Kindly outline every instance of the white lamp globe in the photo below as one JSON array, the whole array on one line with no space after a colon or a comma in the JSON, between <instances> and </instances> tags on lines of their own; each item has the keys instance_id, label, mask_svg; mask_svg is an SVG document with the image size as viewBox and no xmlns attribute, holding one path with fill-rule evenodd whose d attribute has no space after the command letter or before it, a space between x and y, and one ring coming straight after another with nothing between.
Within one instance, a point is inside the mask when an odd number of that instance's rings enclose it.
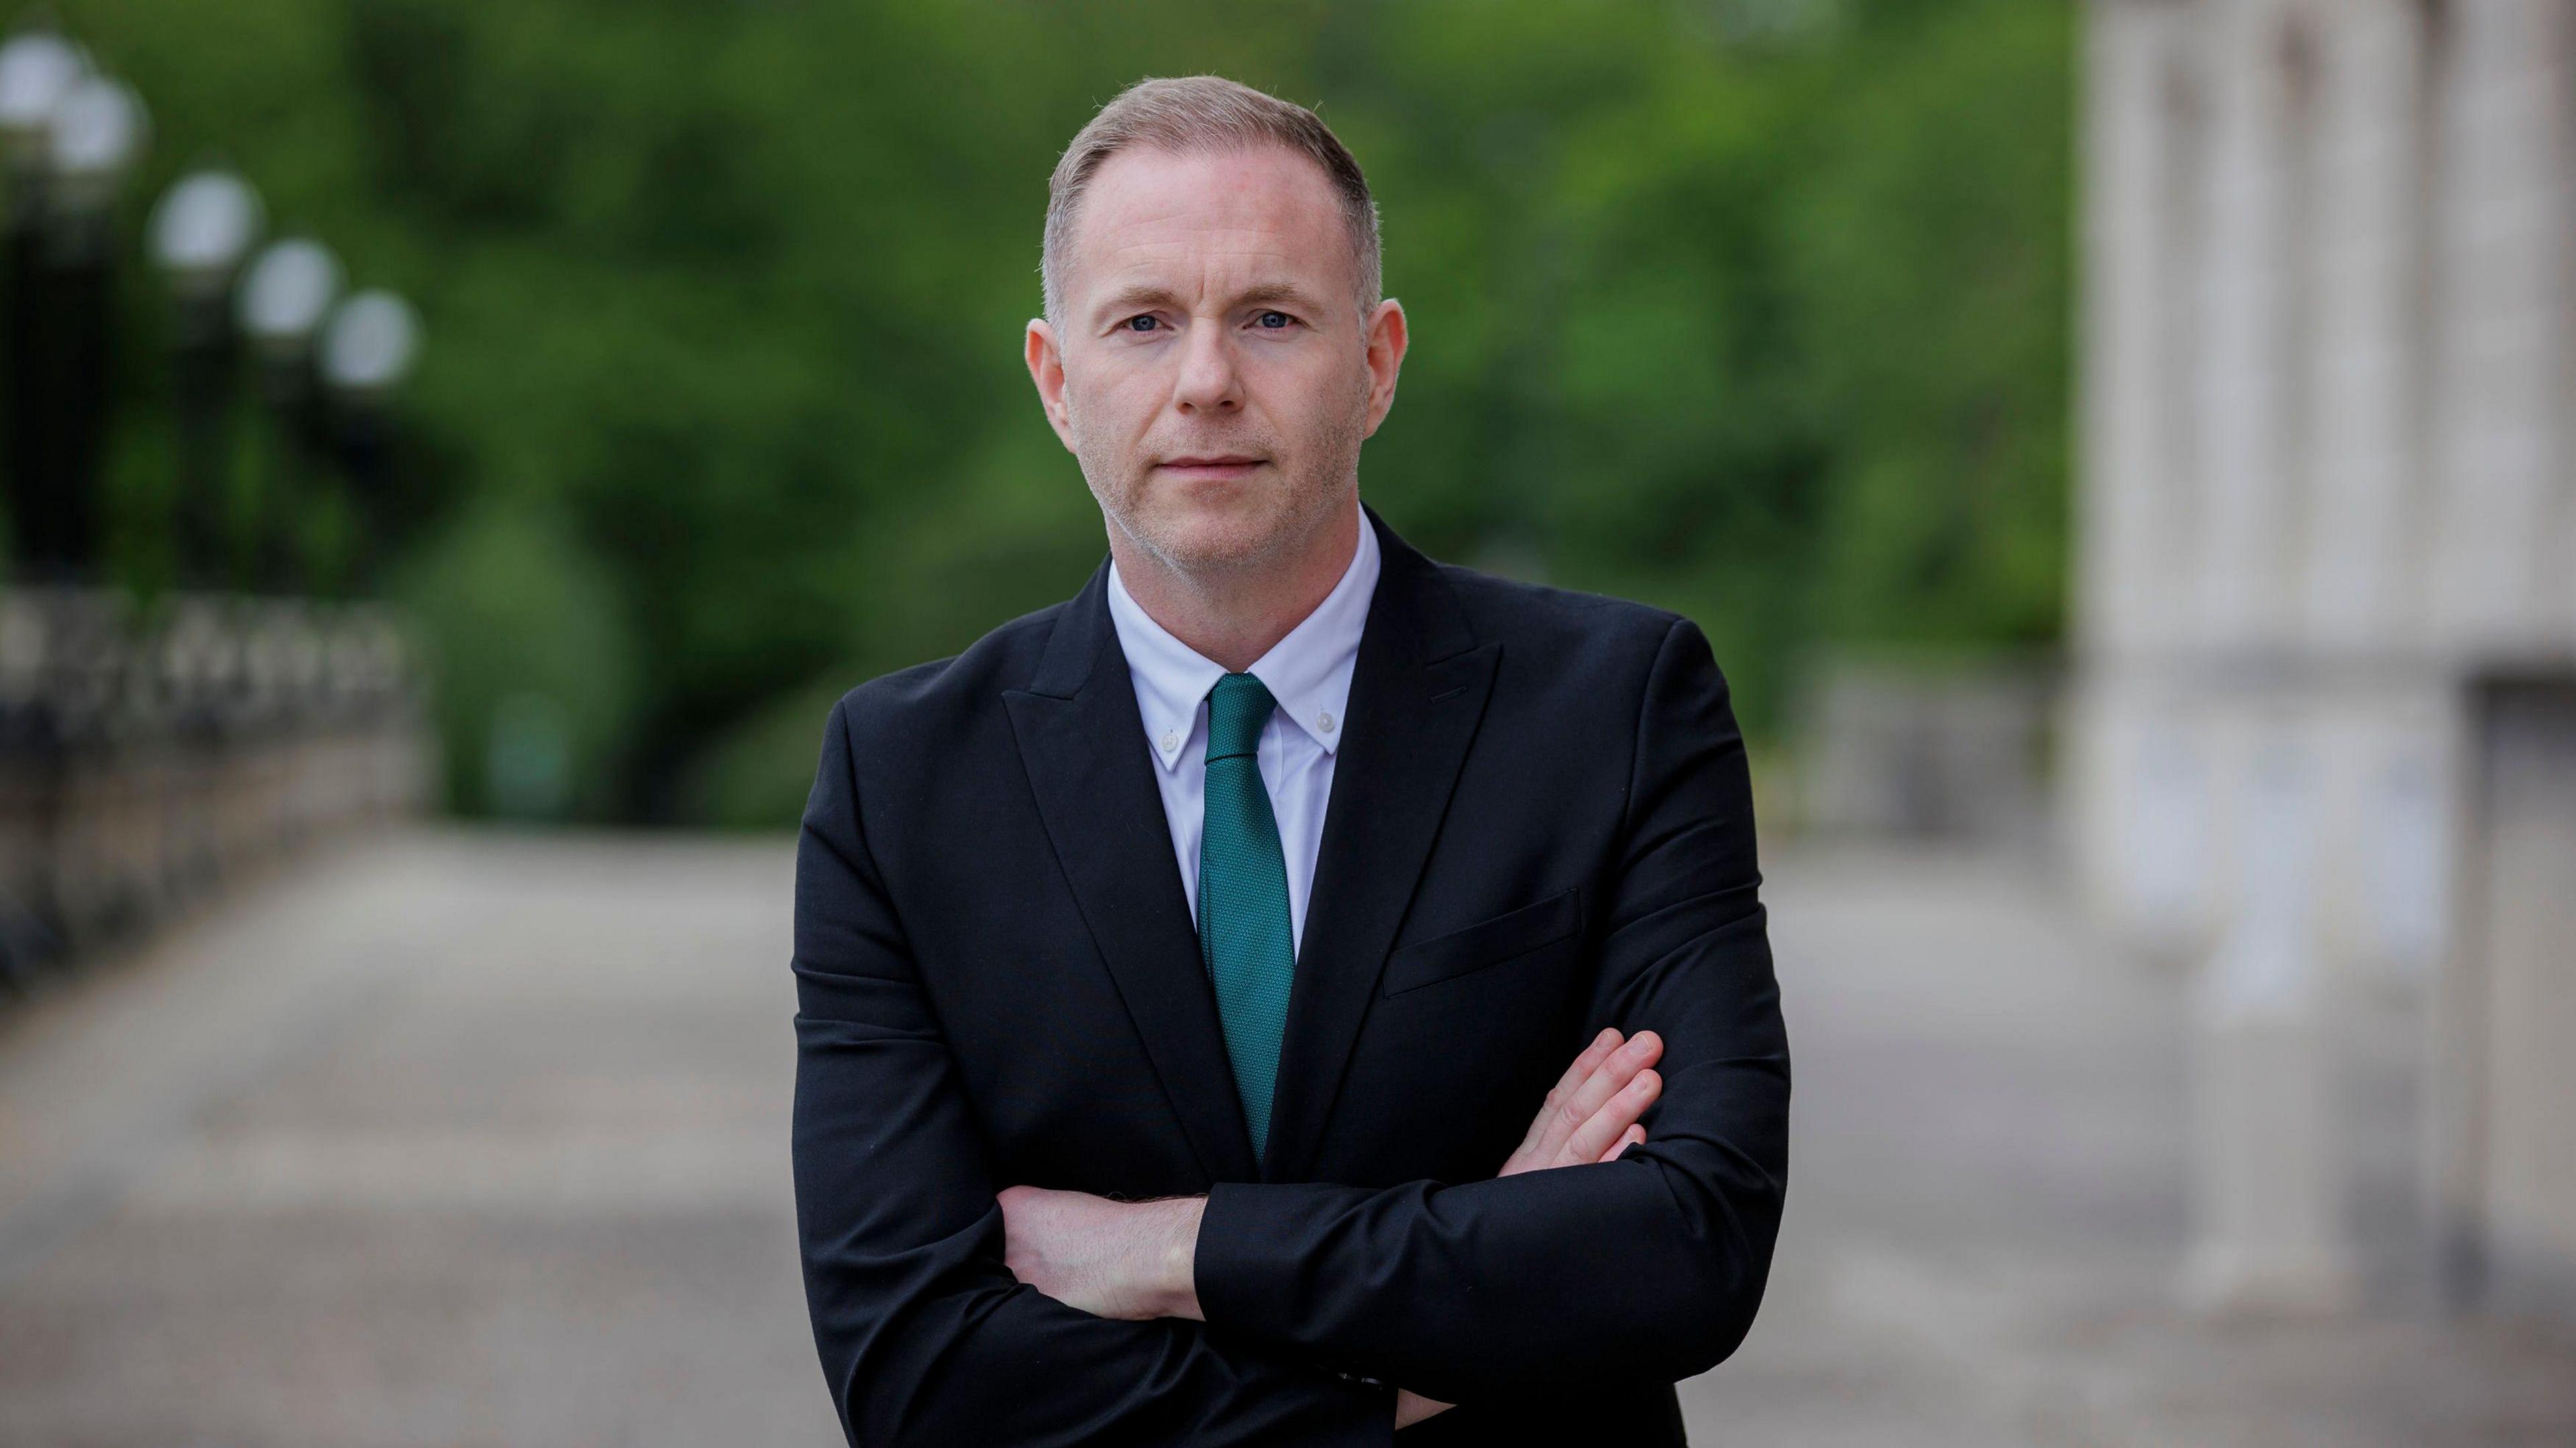
<instances>
[{"instance_id":1,"label":"white lamp globe","mask_svg":"<svg viewBox=\"0 0 2576 1448\"><path fill-rule=\"evenodd\" d=\"M418 348L419 326L414 311L397 293L374 288L354 294L335 311L323 336L320 367L326 384L343 393L366 394L382 392L398 384L410 370Z\"/></svg>"},{"instance_id":2,"label":"white lamp globe","mask_svg":"<svg viewBox=\"0 0 2576 1448\"><path fill-rule=\"evenodd\" d=\"M256 191L244 179L225 169L205 169L190 174L173 185L160 200L150 221L149 240L153 259L187 291L205 291L221 285L257 240L265 226L264 209Z\"/></svg>"},{"instance_id":3,"label":"white lamp globe","mask_svg":"<svg viewBox=\"0 0 2576 1448\"><path fill-rule=\"evenodd\" d=\"M238 321L244 333L271 351L293 352L309 344L342 286L342 269L335 255L320 242L304 237L290 237L274 242L260 252L244 276L237 295Z\"/></svg>"}]
</instances>

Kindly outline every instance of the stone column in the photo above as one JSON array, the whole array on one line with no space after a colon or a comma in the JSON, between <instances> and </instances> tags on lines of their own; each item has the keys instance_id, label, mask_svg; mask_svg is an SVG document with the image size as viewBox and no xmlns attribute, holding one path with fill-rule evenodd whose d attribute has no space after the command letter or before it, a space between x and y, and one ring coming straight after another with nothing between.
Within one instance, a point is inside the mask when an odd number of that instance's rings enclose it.
<instances>
[{"instance_id":1,"label":"stone column","mask_svg":"<svg viewBox=\"0 0 2576 1448\"><path fill-rule=\"evenodd\" d=\"M2423 0L2337 0L2330 23L2314 26L2313 201L2313 295L2304 347L2313 384L2308 436L2312 461L2304 504L2298 633L2305 643L2341 657L2400 651L2415 643L2421 579L2409 560L2421 468L2423 169L2420 85Z\"/></svg>"},{"instance_id":2,"label":"stone column","mask_svg":"<svg viewBox=\"0 0 2576 1448\"><path fill-rule=\"evenodd\" d=\"M2082 310L2082 457L2074 631L2089 655L2107 661L2136 652L2157 618L2169 499L2184 459L2174 455L2163 388L2171 372L2169 322L2184 300L2170 287L2168 213L2178 128L2170 123L2168 87L2181 22L2172 8L2126 0L2095 0L2087 29L2088 110L2082 142L2086 290Z\"/></svg>"},{"instance_id":3,"label":"stone column","mask_svg":"<svg viewBox=\"0 0 2576 1448\"><path fill-rule=\"evenodd\" d=\"M2198 1210L2183 1280L2188 1298L2205 1308L2325 1308L2348 1300L2353 1275L2341 1221L2342 1175L2334 1137L2316 897L2323 843L2320 728L2327 715L2308 697L2317 675L2301 602L2319 474L2321 272L2327 192L2322 124L2335 54L2327 34L2352 19L2348 7L2291 0L2215 0L2204 7L2212 90L2202 454L2201 668L2192 685L2208 702L2202 749L2217 783L2213 859L2223 881L2216 942L2193 990Z\"/></svg>"},{"instance_id":4,"label":"stone column","mask_svg":"<svg viewBox=\"0 0 2576 1448\"><path fill-rule=\"evenodd\" d=\"M2196 15L2190 7L2130 0L2094 0L2088 19L2085 148L2084 461L2073 628L2082 661L2067 720L2073 745L2064 777L2085 892L2096 914L2132 945L2155 955L2195 950L2205 910L2206 792L2171 675L2176 655L2191 637L2196 475L2205 112Z\"/></svg>"},{"instance_id":5,"label":"stone column","mask_svg":"<svg viewBox=\"0 0 2576 1448\"><path fill-rule=\"evenodd\" d=\"M2426 6L2422 0L2339 0L2316 24L2313 291L2306 347L2313 384L2297 638L2319 660L2323 841L2318 948L2339 973L2348 968L2419 982L2437 957L2446 909L2441 854L2454 834L2443 776L2450 746L2443 677L2429 657L2421 547L2426 513L2424 418L2429 361L2426 273L2430 221Z\"/></svg>"},{"instance_id":6,"label":"stone column","mask_svg":"<svg viewBox=\"0 0 2576 1448\"><path fill-rule=\"evenodd\" d=\"M2343 1192L2324 1017L2322 960L2316 946L2315 882L2320 820L2314 724L2300 709L2237 711L2224 732L2239 865L2227 928L2193 989L2196 1177L2194 1240L2184 1270L2185 1297L2203 1310L2327 1310L2350 1303L2355 1282L2342 1211Z\"/></svg>"},{"instance_id":7,"label":"stone column","mask_svg":"<svg viewBox=\"0 0 2576 1448\"><path fill-rule=\"evenodd\" d=\"M2454 650L2519 650L2545 640L2568 614L2565 417L2569 392L2568 224L2576 192L2569 151L2569 6L2547 0L2449 0L2437 44L2433 312L2438 319L2432 418L2432 605L2437 637Z\"/></svg>"},{"instance_id":8,"label":"stone column","mask_svg":"<svg viewBox=\"0 0 2576 1448\"><path fill-rule=\"evenodd\" d=\"M2198 376L2201 437L2196 495L2201 540L2195 612L2201 646L2221 654L2275 648L2287 641L2286 574L2295 552L2289 545L2297 491L2308 469L2297 445L2304 431L2302 369L2295 324L2306 310L2301 278L2305 178L2292 168L2294 71L2288 59L2293 8L2279 0L2213 0L2204 6L2210 123L2205 209L2208 243L2200 303L2204 347Z\"/></svg>"}]
</instances>

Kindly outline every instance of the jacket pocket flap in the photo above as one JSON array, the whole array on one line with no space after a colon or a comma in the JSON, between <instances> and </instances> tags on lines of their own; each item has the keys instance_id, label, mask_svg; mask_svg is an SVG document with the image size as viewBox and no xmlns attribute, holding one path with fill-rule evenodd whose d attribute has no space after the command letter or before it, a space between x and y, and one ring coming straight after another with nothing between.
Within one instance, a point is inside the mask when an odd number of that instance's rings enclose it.
<instances>
[{"instance_id":1,"label":"jacket pocket flap","mask_svg":"<svg viewBox=\"0 0 2576 1448\"><path fill-rule=\"evenodd\" d=\"M1582 924L1578 886L1451 932L1400 948L1389 957L1382 978L1381 994L1388 997L1465 974L1523 955L1574 934Z\"/></svg>"}]
</instances>

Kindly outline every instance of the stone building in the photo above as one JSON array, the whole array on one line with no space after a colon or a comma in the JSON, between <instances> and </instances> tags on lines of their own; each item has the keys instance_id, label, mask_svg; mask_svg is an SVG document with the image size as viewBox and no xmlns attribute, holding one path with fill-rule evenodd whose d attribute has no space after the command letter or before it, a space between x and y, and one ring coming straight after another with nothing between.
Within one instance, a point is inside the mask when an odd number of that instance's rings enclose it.
<instances>
[{"instance_id":1,"label":"stone building","mask_svg":"<svg viewBox=\"0 0 2576 1448\"><path fill-rule=\"evenodd\" d=\"M2091 0L2084 61L2084 445L2067 799L2086 893L2128 940L2196 971L2199 1236L2185 1278L2209 1302L2334 1303L2370 1282L2389 1254L2455 1299L2567 1311L2576 1301L2576 0ZM2408 1023L2403 1112L2351 1089L2349 1026L2362 999L2396 1003ZM2355 1164L2402 1130L2411 1227L2392 1245L2355 1230Z\"/></svg>"}]
</instances>

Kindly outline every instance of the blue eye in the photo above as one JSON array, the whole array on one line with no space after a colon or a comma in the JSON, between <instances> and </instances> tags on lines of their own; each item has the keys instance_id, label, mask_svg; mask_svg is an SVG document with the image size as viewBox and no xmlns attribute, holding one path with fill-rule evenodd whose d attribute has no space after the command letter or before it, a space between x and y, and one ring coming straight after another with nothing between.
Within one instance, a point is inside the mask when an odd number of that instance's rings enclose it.
<instances>
[{"instance_id":1,"label":"blue eye","mask_svg":"<svg viewBox=\"0 0 2576 1448\"><path fill-rule=\"evenodd\" d=\"M1259 313L1260 324L1264 327L1273 330L1284 328L1293 320L1284 313L1274 310Z\"/></svg>"},{"instance_id":2,"label":"blue eye","mask_svg":"<svg viewBox=\"0 0 2576 1448\"><path fill-rule=\"evenodd\" d=\"M1157 323L1157 319L1149 314L1140 314L1130 318L1126 323L1128 330L1139 332L1151 330Z\"/></svg>"}]
</instances>

